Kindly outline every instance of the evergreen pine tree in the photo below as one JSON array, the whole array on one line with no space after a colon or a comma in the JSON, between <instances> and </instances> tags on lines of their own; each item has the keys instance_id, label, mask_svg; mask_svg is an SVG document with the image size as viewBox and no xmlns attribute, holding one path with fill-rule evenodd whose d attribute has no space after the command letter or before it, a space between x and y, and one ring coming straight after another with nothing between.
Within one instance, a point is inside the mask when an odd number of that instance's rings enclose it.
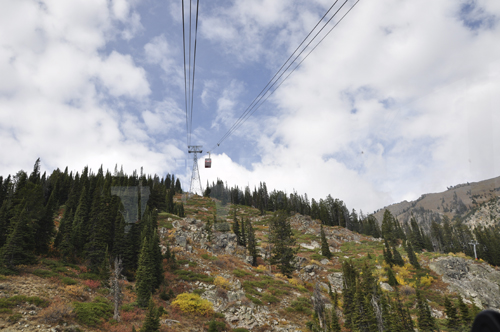
<instances>
[{"instance_id":1,"label":"evergreen pine tree","mask_svg":"<svg viewBox=\"0 0 500 332\"><path fill-rule=\"evenodd\" d=\"M407 244L407 249L408 257L411 265L412 264L416 269L420 269L420 264L419 266L418 260L414 252L410 241Z\"/></svg>"},{"instance_id":2,"label":"evergreen pine tree","mask_svg":"<svg viewBox=\"0 0 500 332\"><path fill-rule=\"evenodd\" d=\"M209 324L208 332L218 332L217 325L216 321L213 319L212 319Z\"/></svg>"},{"instance_id":3,"label":"evergreen pine tree","mask_svg":"<svg viewBox=\"0 0 500 332\"><path fill-rule=\"evenodd\" d=\"M212 239L212 223L210 219L207 219L205 226L205 231L207 235L207 241L209 241L209 243Z\"/></svg>"},{"instance_id":4,"label":"evergreen pine tree","mask_svg":"<svg viewBox=\"0 0 500 332\"><path fill-rule=\"evenodd\" d=\"M413 216L412 217L410 221L410 232L408 238L412 245L414 250L420 252L425 246L424 239L422 235L422 233L418 224Z\"/></svg>"},{"instance_id":5,"label":"evergreen pine tree","mask_svg":"<svg viewBox=\"0 0 500 332\"><path fill-rule=\"evenodd\" d=\"M385 248L383 248L383 253L384 259L388 265L392 267L393 263L393 256L391 251L387 240L385 238L384 241Z\"/></svg>"},{"instance_id":6,"label":"evergreen pine tree","mask_svg":"<svg viewBox=\"0 0 500 332\"><path fill-rule=\"evenodd\" d=\"M426 332L430 332L437 331L437 327L434 319L431 314L430 308L426 300L422 296L417 286L416 292L417 300L417 318L419 331ZM411 246L410 242L408 245Z\"/></svg>"},{"instance_id":7,"label":"evergreen pine tree","mask_svg":"<svg viewBox=\"0 0 500 332\"><path fill-rule=\"evenodd\" d=\"M30 225L27 213L24 207L12 222L12 230L8 236L5 244L0 251L0 257L3 263L9 268L14 268L14 266L24 264L32 264L36 260L33 252L34 232L33 227Z\"/></svg>"},{"instance_id":8,"label":"evergreen pine tree","mask_svg":"<svg viewBox=\"0 0 500 332\"><path fill-rule=\"evenodd\" d=\"M155 277L153 287L154 289L158 289L164 280L163 259L161 251L159 235L157 233L156 228L153 233L153 241L151 241L151 245L152 257L154 264L154 275Z\"/></svg>"},{"instance_id":9,"label":"evergreen pine tree","mask_svg":"<svg viewBox=\"0 0 500 332\"><path fill-rule=\"evenodd\" d=\"M329 329L333 332L341 332L341 327L337 313L335 305L331 310L331 329Z\"/></svg>"},{"instance_id":10,"label":"evergreen pine tree","mask_svg":"<svg viewBox=\"0 0 500 332\"><path fill-rule=\"evenodd\" d=\"M123 258L124 274L129 277L133 277L133 271L136 271L137 268L139 255L141 247L141 231L142 225L139 221L131 224L130 228L125 238L125 248Z\"/></svg>"},{"instance_id":11,"label":"evergreen pine tree","mask_svg":"<svg viewBox=\"0 0 500 332\"><path fill-rule=\"evenodd\" d=\"M178 264L175 256L175 252L171 252L171 254L170 258L168 262L170 270L173 271L177 269L178 268Z\"/></svg>"},{"instance_id":12,"label":"evergreen pine tree","mask_svg":"<svg viewBox=\"0 0 500 332\"><path fill-rule=\"evenodd\" d=\"M257 265L257 257L259 256L257 248L257 242L255 236L255 232L250 221L247 220L246 224L247 228L247 247L248 255L252 257L252 261L250 265L255 266Z\"/></svg>"},{"instance_id":13,"label":"evergreen pine tree","mask_svg":"<svg viewBox=\"0 0 500 332\"><path fill-rule=\"evenodd\" d=\"M125 252L125 244L126 244L125 240L126 236L125 231L125 221L122 214L120 210L117 210L117 212L114 223L114 232L113 245L112 256L116 257L123 256Z\"/></svg>"},{"instance_id":14,"label":"evergreen pine tree","mask_svg":"<svg viewBox=\"0 0 500 332\"><path fill-rule=\"evenodd\" d=\"M452 303L446 295L444 304L445 308L445 312L447 317L446 324L450 331L457 331L459 327L459 322L456 308Z\"/></svg>"},{"instance_id":15,"label":"evergreen pine tree","mask_svg":"<svg viewBox=\"0 0 500 332\"><path fill-rule=\"evenodd\" d=\"M390 245L395 245L396 243L396 233L394 217L388 209L386 209L384 213L383 219L382 222L382 237L389 242Z\"/></svg>"},{"instance_id":16,"label":"evergreen pine tree","mask_svg":"<svg viewBox=\"0 0 500 332\"><path fill-rule=\"evenodd\" d=\"M400 266L404 266L404 261L398 250L397 250L395 246L392 247L393 257L393 263L396 265Z\"/></svg>"},{"instance_id":17,"label":"evergreen pine tree","mask_svg":"<svg viewBox=\"0 0 500 332\"><path fill-rule=\"evenodd\" d=\"M353 261L344 261L342 265L343 275L343 287L342 291L343 301L343 314L345 322L344 325L346 329L355 329L354 313L355 315L355 296L356 292L357 272L352 262Z\"/></svg>"},{"instance_id":18,"label":"evergreen pine tree","mask_svg":"<svg viewBox=\"0 0 500 332\"><path fill-rule=\"evenodd\" d=\"M57 208L57 204L56 193L53 191L50 196L48 201L44 209L43 215L40 219L38 223L36 228L35 239L35 249L37 253L42 254L47 254L49 250L49 245L55 232L54 217Z\"/></svg>"},{"instance_id":19,"label":"evergreen pine tree","mask_svg":"<svg viewBox=\"0 0 500 332\"><path fill-rule=\"evenodd\" d=\"M101 283L103 287L109 288L109 281L111 276L111 272L110 259L108 251L108 247L106 245L105 253L99 268L99 275L101 279Z\"/></svg>"},{"instance_id":20,"label":"evergreen pine tree","mask_svg":"<svg viewBox=\"0 0 500 332\"><path fill-rule=\"evenodd\" d=\"M72 227L73 211L71 210L65 210L63 217L61 220L58 233L55 241L58 241L57 246L62 257L62 260L66 262L73 262L75 258L75 249L73 244L71 240Z\"/></svg>"},{"instance_id":21,"label":"evergreen pine tree","mask_svg":"<svg viewBox=\"0 0 500 332\"><path fill-rule=\"evenodd\" d=\"M148 307L143 325L139 332L155 332L159 331L160 327L159 311L156 307L151 296L150 297Z\"/></svg>"},{"instance_id":22,"label":"evergreen pine tree","mask_svg":"<svg viewBox=\"0 0 500 332\"><path fill-rule=\"evenodd\" d=\"M274 215L270 221L269 230L269 243L272 244L270 263L277 265L282 274L290 277L294 269L292 262L295 256L296 251L293 247L295 244L295 240L291 228L290 223L287 219L287 213L283 210L279 210L274 213Z\"/></svg>"},{"instance_id":23,"label":"evergreen pine tree","mask_svg":"<svg viewBox=\"0 0 500 332\"><path fill-rule=\"evenodd\" d=\"M86 258L89 260L89 266L91 271L95 273L99 273L100 267L103 260L108 242L109 231L113 226L115 215L113 215L111 219L109 213L111 201L109 195L103 196L103 185L102 180L99 180L95 190L90 214L89 225L89 237L88 241L84 246Z\"/></svg>"},{"instance_id":24,"label":"evergreen pine tree","mask_svg":"<svg viewBox=\"0 0 500 332\"><path fill-rule=\"evenodd\" d=\"M241 218L241 233L240 231L241 237L241 241L243 246L246 247L247 245L247 236L246 231L247 227L246 225L248 222L248 220L245 222L243 218Z\"/></svg>"},{"instance_id":25,"label":"evergreen pine tree","mask_svg":"<svg viewBox=\"0 0 500 332\"><path fill-rule=\"evenodd\" d=\"M332 256L332 255L329 249L329 245L327 241L325 233L322 224L321 226L321 247L322 255L328 258L329 260Z\"/></svg>"},{"instance_id":26,"label":"evergreen pine tree","mask_svg":"<svg viewBox=\"0 0 500 332\"><path fill-rule=\"evenodd\" d=\"M395 325L397 319L397 315L393 312L391 312L389 304L389 301L386 296L382 294L379 301L380 303L380 307L382 319L382 331L392 332L396 332Z\"/></svg>"},{"instance_id":27,"label":"evergreen pine tree","mask_svg":"<svg viewBox=\"0 0 500 332\"><path fill-rule=\"evenodd\" d=\"M8 236L8 231L12 216L12 204L11 200L5 198L0 208L0 248L5 244Z\"/></svg>"},{"instance_id":28,"label":"evergreen pine tree","mask_svg":"<svg viewBox=\"0 0 500 332\"><path fill-rule=\"evenodd\" d=\"M171 256L170 246L169 245L167 241L167 243L166 250L164 256L163 254L163 258L168 259L166 260L170 260Z\"/></svg>"},{"instance_id":29,"label":"evergreen pine tree","mask_svg":"<svg viewBox=\"0 0 500 332\"><path fill-rule=\"evenodd\" d=\"M472 321L469 310L468 306L463 301L461 296L459 296L458 299L458 308L460 312L460 321L462 325L463 326L469 329Z\"/></svg>"},{"instance_id":30,"label":"evergreen pine tree","mask_svg":"<svg viewBox=\"0 0 500 332\"><path fill-rule=\"evenodd\" d=\"M79 255L83 253L83 249L88 240L88 218L89 212L88 195L89 193L86 186L84 186L80 196L79 203L74 216L73 223L71 229L71 242L76 254Z\"/></svg>"},{"instance_id":31,"label":"evergreen pine tree","mask_svg":"<svg viewBox=\"0 0 500 332\"><path fill-rule=\"evenodd\" d=\"M397 286L398 284L398 283L393 272L391 268L388 268L387 272L388 280L388 284L391 286Z\"/></svg>"},{"instance_id":32,"label":"evergreen pine tree","mask_svg":"<svg viewBox=\"0 0 500 332\"><path fill-rule=\"evenodd\" d=\"M330 282L328 282L328 292L331 302L332 300L332 304L335 308L336 304L337 303L333 303L334 299L334 296Z\"/></svg>"},{"instance_id":33,"label":"evergreen pine tree","mask_svg":"<svg viewBox=\"0 0 500 332\"><path fill-rule=\"evenodd\" d=\"M395 331L409 331L414 332L414 325L408 308L405 308L401 300L398 288L396 286L395 291L396 294L395 301L396 299L395 310L392 311L395 312L395 318L393 321L393 327Z\"/></svg>"},{"instance_id":34,"label":"evergreen pine tree","mask_svg":"<svg viewBox=\"0 0 500 332\"><path fill-rule=\"evenodd\" d=\"M154 288L155 278L155 271L154 262L151 253L150 246L146 238L144 238L141 248L136 277L137 279L136 286L137 302L139 306L145 308L148 304L151 297L151 294Z\"/></svg>"},{"instance_id":35,"label":"evergreen pine tree","mask_svg":"<svg viewBox=\"0 0 500 332\"><path fill-rule=\"evenodd\" d=\"M237 241L237 245L242 245L241 236L241 231L238 219L236 213L236 208L233 209L234 212L232 230L233 228L233 232L236 236Z\"/></svg>"}]
</instances>

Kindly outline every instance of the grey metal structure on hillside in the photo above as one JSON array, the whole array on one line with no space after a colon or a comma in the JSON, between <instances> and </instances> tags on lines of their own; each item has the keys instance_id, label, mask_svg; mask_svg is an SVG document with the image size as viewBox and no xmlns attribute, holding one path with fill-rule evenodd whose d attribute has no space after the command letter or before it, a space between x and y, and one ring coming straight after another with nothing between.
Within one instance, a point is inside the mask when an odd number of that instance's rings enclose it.
<instances>
[{"instance_id":1,"label":"grey metal structure on hillside","mask_svg":"<svg viewBox=\"0 0 500 332\"><path fill-rule=\"evenodd\" d=\"M197 155L198 153L202 153L202 146L195 146L189 145L188 148L188 152L194 154L193 162L192 177L191 175L190 191L189 189L190 194L194 194L195 192L194 190L199 188L200 192L200 195L203 195L203 193L201 185L201 181L197 162L198 160ZM195 188L198 183L199 187Z\"/></svg>"}]
</instances>

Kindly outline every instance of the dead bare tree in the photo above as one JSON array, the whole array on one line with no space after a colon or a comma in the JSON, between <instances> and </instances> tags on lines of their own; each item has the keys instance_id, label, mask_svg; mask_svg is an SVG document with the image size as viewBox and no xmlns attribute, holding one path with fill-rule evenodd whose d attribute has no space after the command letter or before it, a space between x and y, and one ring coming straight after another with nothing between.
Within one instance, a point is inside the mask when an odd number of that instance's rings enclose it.
<instances>
[{"instance_id":1,"label":"dead bare tree","mask_svg":"<svg viewBox=\"0 0 500 332\"><path fill-rule=\"evenodd\" d=\"M119 322L120 320L119 310L121 305L122 299L121 285L123 280L121 273L123 269L121 257L115 257L113 273L111 277L111 289L113 293L114 297L114 312L113 319Z\"/></svg>"},{"instance_id":2,"label":"dead bare tree","mask_svg":"<svg viewBox=\"0 0 500 332\"><path fill-rule=\"evenodd\" d=\"M319 283L316 283L314 290L312 299L314 311L316 312L318 319L320 327L321 328L323 329L325 324L325 311L324 313L325 305L325 301L321 293Z\"/></svg>"}]
</instances>

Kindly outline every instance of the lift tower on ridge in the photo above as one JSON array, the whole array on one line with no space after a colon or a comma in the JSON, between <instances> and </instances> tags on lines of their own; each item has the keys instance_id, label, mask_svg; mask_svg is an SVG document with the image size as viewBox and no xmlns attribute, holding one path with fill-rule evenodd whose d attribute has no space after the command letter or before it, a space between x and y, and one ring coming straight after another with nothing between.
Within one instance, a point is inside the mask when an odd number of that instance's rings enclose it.
<instances>
[{"instance_id":1,"label":"lift tower on ridge","mask_svg":"<svg viewBox=\"0 0 500 332\"><path fill-rule=\"evenodd\" d=\"M200 195L203 195L203 191L201 186L201 182L197 161L197 155L198 153L202 154L202 146L195 146L189 145L188 148L188 152L194 154L193 162L193 166L191 179L190 190L189 189L190 194L194 194L196 189L200 188L199 189L200 191ZM199 187L197 187L197 184L199 184Z\"/></svg>"}]
</instances>

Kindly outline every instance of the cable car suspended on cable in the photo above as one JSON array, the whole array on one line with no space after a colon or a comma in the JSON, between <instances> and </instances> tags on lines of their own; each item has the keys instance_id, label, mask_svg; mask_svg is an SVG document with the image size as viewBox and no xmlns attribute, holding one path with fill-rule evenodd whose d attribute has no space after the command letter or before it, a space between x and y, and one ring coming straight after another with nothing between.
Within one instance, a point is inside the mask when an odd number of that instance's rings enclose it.
<instances>
[{"instance_id":1,"label":"cable car suspended on cable","mask_svg":"<svg viewBox=\"0 0 500 332\"><path fill-rule=\"evenodd\" d=\"M209 154L209 158L206 158L205 161L205 168L211 168L211 163L210 152Z\"/></svg>"}]
</instances>

